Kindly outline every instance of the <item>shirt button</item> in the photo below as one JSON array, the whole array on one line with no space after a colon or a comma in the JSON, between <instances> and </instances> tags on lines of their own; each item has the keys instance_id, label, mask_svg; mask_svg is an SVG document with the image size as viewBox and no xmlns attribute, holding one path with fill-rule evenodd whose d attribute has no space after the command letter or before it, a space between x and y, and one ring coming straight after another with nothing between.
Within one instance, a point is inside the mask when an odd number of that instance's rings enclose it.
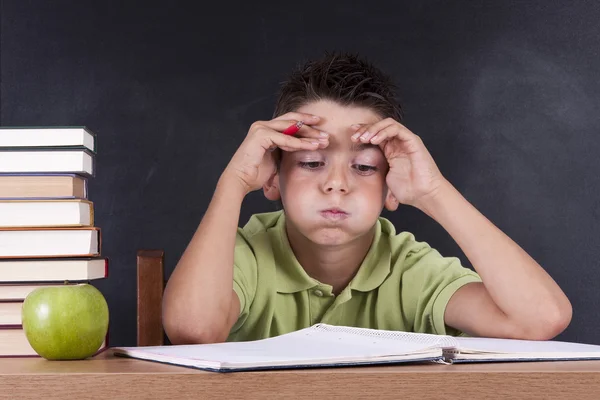
<instances>
[{"instance_id":1,"label":"shirt button","mask_svg":"<svg viewBox=\"0 0 600 400\"><path fill-rule=\"evenodd\" d=\"M323 296L323 292L320 290L318 289L314 291L314 294L319 297L322 297Z\"/></svg>"}]
</instances>

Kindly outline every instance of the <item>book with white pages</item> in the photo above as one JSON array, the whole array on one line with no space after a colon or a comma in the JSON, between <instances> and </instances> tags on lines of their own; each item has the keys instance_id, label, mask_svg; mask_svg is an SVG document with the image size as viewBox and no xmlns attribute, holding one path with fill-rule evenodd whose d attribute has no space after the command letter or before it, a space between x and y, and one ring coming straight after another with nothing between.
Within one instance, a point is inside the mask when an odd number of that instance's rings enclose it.
<instances>
[{"instance_id":1,"label":"book with white pages","mask_svg":"<svg viewBox=\"0 0 600 400\"><path fill-rule=\"evenodd\" d=\"M0 259L6 258L59 257L92 257L99 256L101 252L101 232L99 227L85 227L9 228L0 228Z\"/></svg>"},{"instance_id":2,"label":"book with white pages","mask_svg":"<svg viewBox=\"0 0 600 400\"><path fill-rule=\"evenodd\" d=\"M316 324L310 327L270 338L252 341L209 344L130 347L116 347L111 349L113 355L220 372L228 372L254 370L329 367L415 363L501 362L555 360L583 360L600 359L600 346L584 344L553 341L529 341L505 339L469 338L440 335Z\"/></svg>"},{"instance_id":3,"label":"book with white pages","mask_svg":"<svg viewBox=\"0 0 600 400\"><path fill-rule=\"evenodd\" d=\"M92 201L81 199L51 199L47 200L29 199L27 200L0 200L0 228L23 227L58 227L81 226L93 226L94 222L94 210Z\"/></svg>"},{"instance_id":4,"label":"book with white pages","mask_svg":"<svg viewBox=\"0 0 600 400\"><path fill-rule=\"evenodd\" d=\"M11 302L24 300L26 296L38 287L45 286L53 282L59 282L63 285L65 281L74 282L87 282L108 277L109 258L103 257L87 258L38 258L16 259L0 259L0 302L7 301Z\"/></svg>"},{"instance_id":5,"label":"book with white pages","mask_svg":"<svg viewBox=\"0 0 600 400\"><path fill-rule=\"evenodd\" d=\"M95 177L95 155L87 149L58 149L46 150L38 148L34 149L4 149L0 148L0 174L37 174L44 173L63 174L70 173L77 174L87 177Z\"/></svg>"},{"instance_id":6,"label":"book with white pages","mask_svg":"<svg viewBox=\"0 0 600 400\"><path fill-rule=\"evenodd\" d=\"M53 148L70 147L80 147L85 148L92 152L96 153L96 134L86 127L82 126L68 126L64 127L56 126L41 126L39 127L0 127L0 148L4 147L9 148L29 148L34 147L38 148L43 147Z\"/></svg>"}]
</instances>

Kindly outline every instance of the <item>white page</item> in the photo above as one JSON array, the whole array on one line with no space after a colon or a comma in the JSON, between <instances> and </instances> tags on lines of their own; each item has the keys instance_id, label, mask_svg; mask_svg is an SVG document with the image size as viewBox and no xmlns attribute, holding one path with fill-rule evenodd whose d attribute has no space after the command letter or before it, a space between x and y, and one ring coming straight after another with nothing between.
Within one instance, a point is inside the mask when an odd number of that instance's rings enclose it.
<instances>
[{"instance_id":1,"label":"white page","mask_svg":"<svg viewBox=\"0 0 600 400\"><path fill-rule=\"evenodd\" d=\"M69 150L71 151L0 151L0 172L5 172L9 173L14 172L20 173L45 172L84 172L92 175L94 171L93 157L83 151Z\"/></svg>"},{"instance_id":2,"label":"white page","mask_svg":"<svg viewBox=\"0 0 600 400\"><path fill-rule=\"evenodd\" d=\"M505 353L509 354L522 353L542 353L546 354L557 353L573 353L577 354L586 353L596 353L600 357L600 346L595 345L556 341L536 341L507 339L485 338L465 338L461 337L456 339L458 340L460 352L471 351L476 352Z\"/></svg>"},{"instance_id":3,"label":"white page","mask_svg":"<svg viewBox=\"0 0 600 400\"><path fill-rule=\"evenodd\" d=\"M417 344L427 347L440 347L446 349L456 348L458 345L456 338L448 335L441 335L400 331L383 330L342 326L338 326L325 324L316 324L311 328L317 331L325 331L335 333L345 333L352 334L351 336L362 343L364 335L371 338L377 338L382 340L401 341Z\"/></svg>"},{"instance_id":4,"label":"white page","mask_svg":"<svg viewBox=\"0 0 600 400\"><path fill-rule=\"evenodd\" d=\"M94 151L94 138L92 134L79 127L58 128L42 127L37 128L0 128L0 147L28 147L51 146L77 146L82 145Z\"/></svg>"},{"instance_id":5,"label":"white page","mask_svg":"<svg viewBox=\"0 0 600 400\"><path fill-rule=\"evenodd\" d=\"M22 202L8 202L0 203L0 226L11 227L48 226L77 225L91 225L91 203L68 201L50 201L46 202L36 201L24 201Z\"/></svg>"},{"instance_id":6,"label":"white page","mask_svg":"<svg viewBox=\"0 0 600 400\"><path fill-rule=\"evenodd\" d=\"M99 244L98 237L99 231L95 230L12 230L0 231L0 256L16 256L23 257L44 255L45 256L78 255L97 254L99 249Z\"/></svg>"},{"instance_id":7,"label":"white page","mask_svg":"<svg viewBox=\"0 0 600 400\"><path fill-rule=\"evenodd\" d=\"M194 345L179 345L130 348L125 349L138 352L158 354L172 358L201 360L234 365L238 363L264 365L282 362L291 363L299 363L323 360L336 362L343 360L350 361L356 359L368 359L416 353L437 348L428 344L413 343L382 338L369 338L342 332L328 332L307 328L294 332L262 340L247 342L230 342L214 344ZM440 357L442 351L438 349Z\"/></svg>"}]
</instances>

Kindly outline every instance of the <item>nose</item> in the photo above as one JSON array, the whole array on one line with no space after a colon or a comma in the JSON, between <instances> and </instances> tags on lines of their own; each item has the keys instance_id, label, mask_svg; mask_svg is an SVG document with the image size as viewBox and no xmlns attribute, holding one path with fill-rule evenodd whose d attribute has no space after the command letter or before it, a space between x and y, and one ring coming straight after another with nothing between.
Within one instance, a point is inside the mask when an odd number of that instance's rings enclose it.
<instances>
[{"instance_id":1,"label":"nose","mask_svg":"<svg viewBox=\"0 0 600 400\"><path fill-rule=\"evenodd\" d=\"M333 193L337 192L346 194L349 190L349 182L348 177L346 173L343 168L339 167L331 167L328 173L325 178L323 185L323 191L326 193Z\"/></svg>"}]
</instances>

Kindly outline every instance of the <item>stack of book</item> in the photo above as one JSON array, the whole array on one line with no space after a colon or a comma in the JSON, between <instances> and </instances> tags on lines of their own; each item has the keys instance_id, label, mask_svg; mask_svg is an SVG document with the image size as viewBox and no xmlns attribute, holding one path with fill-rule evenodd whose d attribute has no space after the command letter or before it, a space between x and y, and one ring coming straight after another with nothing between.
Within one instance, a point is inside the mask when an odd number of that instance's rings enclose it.
<instances>
[{"instance_id":1,"label":"stack of book","mask_svg":"<svg viewBox=\"0 0 600 400\"><path fill-rule=\"evenodd\" d=\"M95 176L96 135L84 127L44 128L0 128L0 357L38 356L29 344L22 329L21 310L23 302L29 293L40 287L63 285L67 283L87 282L108 277L108 259L101 257L101 238L100 229L94 225L94 205L88 198L88 179Z\"/></svg>"}]
</instances>

